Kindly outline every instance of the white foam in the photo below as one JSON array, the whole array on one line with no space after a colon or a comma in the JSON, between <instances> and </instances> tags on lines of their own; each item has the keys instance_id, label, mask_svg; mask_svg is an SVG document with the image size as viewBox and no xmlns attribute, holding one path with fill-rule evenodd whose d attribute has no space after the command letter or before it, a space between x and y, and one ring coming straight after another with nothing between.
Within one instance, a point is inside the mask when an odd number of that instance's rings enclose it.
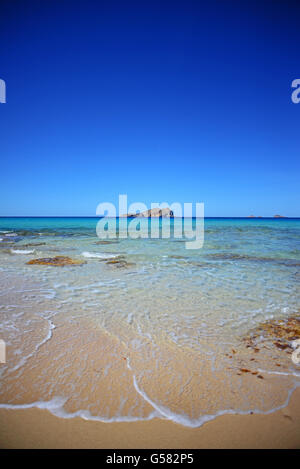
<instances>
[{"instance_id":1,"label":"white foam","mask_svg":"<svg viewBox=\"0 0 300 469\"><path fill-rule=\"evenodd\" d=\"M128 314L127 319L128 324L132 324L133 320L133 313L132 312Z\"/></svg>"},{"instance_id":2,"label":"white foam","mask_svg":"<svg viewBox=\"0 0 300 469\"><path fill-rule=\"evenodd\" d=\"M105 422L103 423L126 422L144 421L151 420L154 418L160 417L162 416L155 411L151 412L148 416L141 418L142 417L127 416L123 416L117 415L119 416L109 417L93 416L89 410L83 410L81 409L72 413L68 413L62 406L54 407L47 409L56 416L67 419L78 417L82 418L83 420Z\"/></svg>"},{"instance_id":3,"label":"white foam","mask_svg":"<svg viewBox=\"0 0 300 469\"><path fill-rule=\"evenodd\" d=\"M258 370L260 373L264 373L277 375L288 376L292 376L300 378L300 372L294 371L292 370L289 372L276 371L266 370L258 368Z\"/></svg>"},{"instance_id":4,"label":"white foam","mask_svg":"<svg viewBox=\"0 0 300 469\"><path fill-rule=\"evenodd\" d=\"M48 401L38 401L27 404L0 404L0 408L7 409L26 409L33 408L46 409L53 412L54 411L63 407L63 406L67 401L69 399L60 397L56 397Z\"/></svg>"},{"instance_id":5,"label":"white foam","mask_svg":"<svg viewBox=\"0 0 300 469\"><path fill-rule=\"evenodd\" d=\"M31 254L35 252L35 250L19 250L11 249L11 252L15 254Z\"/></svg>"},{"instance_id":6,"label":"white foam","mask_svg":"<svg viewBox=\"0 0 300 469\"><path fill-rule=\"evenodd\" d=\"M35 408L44 409L50 411L54 415L61 418L69 419L79 417L85 420L97 421L102 422L108 423L119 422L132 422L144 420L152 420L153 418L160 417L155 411L150 413L149 415L143 418L139 417L127 416L117 416L109 418L108 417L94 416L89 412L91 411L81 409L72 413L67 412L64 408L64 406L68 400L68 398L56 397L48 401L38 401L27 404L0 404L0 408L6 409L17 410Z\"/></svg>"},{"instance_id":7,"label":"white foam","mask_svg":"<svg viewBox=\"0 0 300 469\"><path fill-rule=\"evenodd\" d=\"M49 330L47 335L43 340L43 341L36 346L36 351L44 344L51 339L52 335L52 330L55 329L56 326L55 325L50 319L47 319L47 320L49 324Z\"/></svg>"},{"instance_id":8,"label":"white foam","mask_svg":"<svg viewBox=\"0 0 300 469\"><path fill-rule=\"evenodd\" d=\"M87 251L82 253L82 256L88 258L93 258L108 259L118 257L118 255L101 253L89 252L88 253Z\"/></svg>"}]
</instances>

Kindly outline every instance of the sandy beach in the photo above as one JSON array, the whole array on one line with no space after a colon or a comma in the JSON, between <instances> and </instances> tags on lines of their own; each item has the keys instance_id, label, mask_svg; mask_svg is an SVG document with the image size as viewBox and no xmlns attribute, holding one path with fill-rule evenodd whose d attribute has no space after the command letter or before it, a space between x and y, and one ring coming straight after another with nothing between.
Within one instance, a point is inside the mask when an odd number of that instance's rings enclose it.
<instances>
[{"instance_id":1,"label":"sandy beach","mask_svg":"<svg viewBox=\"0 0 300 469\"><path fill-rule=\"evenodd\" d=\"M115 423L106 423L86 421L80 418L68 419L57 418L45 410L32 409L26 410L0 410L0 448L117 448L121 449L130 448L138 449L145 448L292 448L300 448L300 389L297 389L293 394L288 406L283 409L268 415L229 415L221 416L197 429L188 428L163 420L157 419L147 422Z\"/></svg>"}]
</instances>

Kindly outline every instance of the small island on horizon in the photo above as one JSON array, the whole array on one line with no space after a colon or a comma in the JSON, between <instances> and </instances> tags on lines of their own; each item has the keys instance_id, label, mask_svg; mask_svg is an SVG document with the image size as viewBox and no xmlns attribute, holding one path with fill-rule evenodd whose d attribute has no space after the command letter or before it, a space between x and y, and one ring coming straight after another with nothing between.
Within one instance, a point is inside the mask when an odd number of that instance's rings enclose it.
<instances>
[{"instance_id":1,"label":"small island on horizon","mask_svg":"<svg viewBox=\"0 0 300 469\"><path fill-rule=\"evenodd\" d=\"M272 217L274 218L288 218L288 217L277 214ZM250 215L246 218L263 218L262 216Z\"/></svg>"},{"instance_id":2,"label":"small island on horizon","mask_svg":"<svg viewBox=\"0 0 300 469\"><path fill-rule=\"evenodd\" d=\"M153 218L162 218L160 217L169 218L174 218L174 214L172 210L169 208L152 208L154 209L149 209L145 211L138 213L130 213L122 215L120 216L123 218Z\"/></svg>"}]
</instances>

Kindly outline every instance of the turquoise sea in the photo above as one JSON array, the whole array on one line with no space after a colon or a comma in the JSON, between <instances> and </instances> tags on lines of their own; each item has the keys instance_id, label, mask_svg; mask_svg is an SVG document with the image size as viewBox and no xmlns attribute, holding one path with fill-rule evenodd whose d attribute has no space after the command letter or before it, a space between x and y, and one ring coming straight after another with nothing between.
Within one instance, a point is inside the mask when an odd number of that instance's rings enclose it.
<instances>
[{"instance_id":1,"label":"turquoise sea","mask_svg":"<svg viewBox=\"0 0 300 469\"><path fill-rule=\"evenodd\" d=\"M186 249L186 239L173 236L182 220L141 220L136 239L120 236L133 220L116 219L117 238L98 239L96 232L97 218L0 218L0 339L5 340L7 348L7 364L0 364L0 407L43 407L64 418L77 416L109 422L114 421L165 418L187 426L198 426L222 413L269 412L286 404L292 392L300 383L300 369L291 359L290 349L278 350L264 335L255 337L258 354L245 345L245 338L262 323L299 315L300 235L300 219L278 218L206 218L204 222L204 243L202 249ZM86 263L61 267L26 264L32 259L56 257L66 256ZM155 238L145 237L151 222L171 224L170 238ZM196 220L192 219L188 232L196 227ZM254 373L241 373L242 368Z\"/></svg>"}]
</instances>

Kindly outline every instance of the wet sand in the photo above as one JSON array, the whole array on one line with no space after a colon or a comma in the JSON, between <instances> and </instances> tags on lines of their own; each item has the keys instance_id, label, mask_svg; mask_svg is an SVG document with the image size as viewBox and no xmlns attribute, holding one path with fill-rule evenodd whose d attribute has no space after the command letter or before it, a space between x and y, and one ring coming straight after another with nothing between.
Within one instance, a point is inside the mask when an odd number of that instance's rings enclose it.
<instances>
[{"instance_id":1,"label":"wet sand","mask_svg":"<svg viewBox=\"0 0 300 469\"><path fill-rule=\"evenodd\" d=\"M251 415L229 415L221 416L212 421L208 422L199 428L188 428L166 420L156 419L148 421L125 423L106 423L87 421L80 418L66 419L55 417L47 411L37 409L15 410L0 409L0 448L113 448L118 449L133 448L137 449L144 448L286 448L300 448L300 388L296 388L287 407L268 415L259 414Z\"/></svg>"}]
</instances>

